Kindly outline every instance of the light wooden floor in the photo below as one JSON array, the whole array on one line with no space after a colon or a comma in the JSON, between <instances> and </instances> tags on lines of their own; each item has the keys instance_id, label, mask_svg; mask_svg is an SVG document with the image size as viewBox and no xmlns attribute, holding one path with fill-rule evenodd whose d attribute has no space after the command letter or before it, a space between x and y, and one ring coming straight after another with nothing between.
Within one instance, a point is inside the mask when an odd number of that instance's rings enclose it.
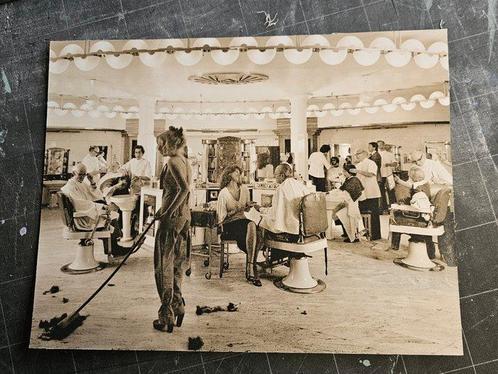
<instances>
[{"instance_id":1,"label":"light wooden floor","mask_svg":"<svg viewBox=\"0 0 498 374\"><path fill-rule=\"evenodd\" d=\"M184 287L187 312L183 326L170 334L156 331L151 327L159 305L153 275L152 252L143 249L133 256L112 281L115 287L106 287L83 312L90 315L83 325L64 341L43 341L38 339L40 319L47 319L65 312L70 313L91 294L113 269L108 268L100 272L77 276L64 274L59 271L60 266L72 260L76 243L62 240L59 211L43 209L32 327L31 348L147 350L186 350L188 337L201 336L205 343L203 350L212 351L332 352L339 353L418 354L462 355L457 268L447 268L440 273L411 271L392 264L392 259L405 253L406 247L400 253L386 250L388 244L385 240L375 243L346 244L341 241L329 241L329 275L324 274L323 254L319 253L310 260L311 273L327 282L327 289L320 294L303 295L286 292L276 288L268 277L263 279L263 287L257 288L244 281L244 254L231 255L230 269L221 280L215 275L210 281L204 278L205 269L200 259L194 260L192 276L185 278ZM225 305L229 302L240 303L239 311L232 313L222 312L199 316L195 316L196 305ZM53 285L58 285L62 290L53 296L42 294ZM96 246L97 258L105 260L100 241ZM286 274L286 266L274 270L274 277ZM61 303L63 296L71 300L65 304Z\"/></svg>"}]
</instances>

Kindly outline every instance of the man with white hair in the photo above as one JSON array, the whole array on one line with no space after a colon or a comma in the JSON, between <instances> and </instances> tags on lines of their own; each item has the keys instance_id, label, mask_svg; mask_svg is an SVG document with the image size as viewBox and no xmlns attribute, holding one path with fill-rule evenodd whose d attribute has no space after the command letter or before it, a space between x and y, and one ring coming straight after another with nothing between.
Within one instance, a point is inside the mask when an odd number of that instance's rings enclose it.
<instances>
[{"instance_id":1,"label":"man with white hair","mask_svg":"<svg viewBox=\"0 0 498 374\"><path fill-rule=\"evenodd\" d=\"M395 196L393 190L389 188L388 178L393 178L393 169L397 164L394 154L389 151L388 150L384 141L379 139L377 142L379 149L379 153L381 157L381 166L380 171L381 179L379 185L381 192L381 211L387 211L389 205L395 202Z\"/></svg>"},{"instance_id":2,"label":"man with white hair","mask_svg":"<svg viewBox=\"0 0 498 374\"><path fill-rule=\"evenodd\" d=\"M98 190L92 175L87 173L86 167L83 163L79 163L72 168L73 177L61 188L61 192L69 198L76 212L83 214L83 217L74 217L74 223L77 229L91 231L97 223L97 228L104 227L106 215L110 214L111 222L113 229L111 236L111 242L112 254L117 256L126 254L128 249L118 245L117 241L118 236L122 233L116 221L119 217L117 209L114 205L107 206L103 201L102 193ZM109 253L108 243L104 239L104 247L105 253ZM89 179L90 185L84 183L85 177Z\"/></svg>"},{"instance_id":3,"label":"man with white hair","mask_svg":"<svg viewBox=\"0 0 498 374\"><path fill-rule=\"evenodd\" d=\"M444 167L440 162L431 159L427 159L425 153L417 150L411 153L411 160L424 171L425 176L425 180L432 184L440 184L452 186L453 182L452 176Z\"/></svg>"},{"instance_id":4,"label":"man with white hair","mask_svg":"<svg viewBox=\"0 0 498 374\"><path fill-rule=\"evenodd\" d=\"M375 162L368 158L368 154L367 151L360 149L355 154L358 161L355 165L357 172L357 176L360 180L364 188L363 192L359 199L359 208L362 213L369 213L371 217L371 240L377 240L381 239L381 234L379 204L381 194L377 178L378 168Z\"/></svg>"}]
</instances>

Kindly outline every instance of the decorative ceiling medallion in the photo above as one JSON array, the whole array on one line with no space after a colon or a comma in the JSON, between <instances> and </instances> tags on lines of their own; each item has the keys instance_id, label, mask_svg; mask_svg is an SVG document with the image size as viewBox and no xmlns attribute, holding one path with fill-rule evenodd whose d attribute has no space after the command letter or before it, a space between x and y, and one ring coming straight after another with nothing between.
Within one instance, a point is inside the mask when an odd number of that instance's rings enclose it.
<instances>
[{"instance_id":1,"label":"decorative ceiling medallion","mask_svg":"<svg viewBox=\"0 0 498 374\"><path fill-rule=\"evenodd\" d=\"M188 77L189 80L199 83L204 84L222 85L243 84L247 84L261 82L269 79L268 75L257 73L225 72L227 73L207 73L200 75L193 75Z\"/></svg>"}]
</instances>

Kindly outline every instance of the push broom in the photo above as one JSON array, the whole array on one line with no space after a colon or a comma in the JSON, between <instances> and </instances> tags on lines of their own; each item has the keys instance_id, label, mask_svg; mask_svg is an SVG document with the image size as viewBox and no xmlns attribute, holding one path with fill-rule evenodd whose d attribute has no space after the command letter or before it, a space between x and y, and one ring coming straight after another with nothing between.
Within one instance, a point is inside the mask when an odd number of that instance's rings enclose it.
<instances>
[{"instance_id":1,"label":"push broom","mask_svg":"<svg viewBox=\"0 0 498 374\"><path fill-rule=\"evenodd\" d=\"M146 234L156 221L162 217L162 216L156 217L147 225L138 238L118 265L108 277L86 301L84 301L71 315L64 314L60 317L56 317L50 321L52 326L40 336L41 339L46 340L61 340L68 336L81 325L86 318L86 316L81 316L80 313L99 293L117 273L130 256L140 248L144 241Z\"/></svg>"}]
</instances>

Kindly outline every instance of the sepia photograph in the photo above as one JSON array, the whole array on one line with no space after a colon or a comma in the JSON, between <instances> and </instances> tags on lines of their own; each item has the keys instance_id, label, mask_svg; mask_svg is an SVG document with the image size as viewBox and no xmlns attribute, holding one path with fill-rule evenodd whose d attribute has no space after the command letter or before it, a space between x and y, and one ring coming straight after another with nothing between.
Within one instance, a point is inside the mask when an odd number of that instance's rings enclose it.
<instances>
[{"instance_id":1,"label":"sepia photograph","mask_svg":"<svg viewBox=\"0 0 498 374\"><path fill-rule=\"evenodd\" d=\"M184 39L51 41L50 55L42 203L30 349L61 349L392 354L421 355L463 355L463 348L454 237L454 215L447 33L446 29L321 35Z\"/></svg>"}]
</instances>

